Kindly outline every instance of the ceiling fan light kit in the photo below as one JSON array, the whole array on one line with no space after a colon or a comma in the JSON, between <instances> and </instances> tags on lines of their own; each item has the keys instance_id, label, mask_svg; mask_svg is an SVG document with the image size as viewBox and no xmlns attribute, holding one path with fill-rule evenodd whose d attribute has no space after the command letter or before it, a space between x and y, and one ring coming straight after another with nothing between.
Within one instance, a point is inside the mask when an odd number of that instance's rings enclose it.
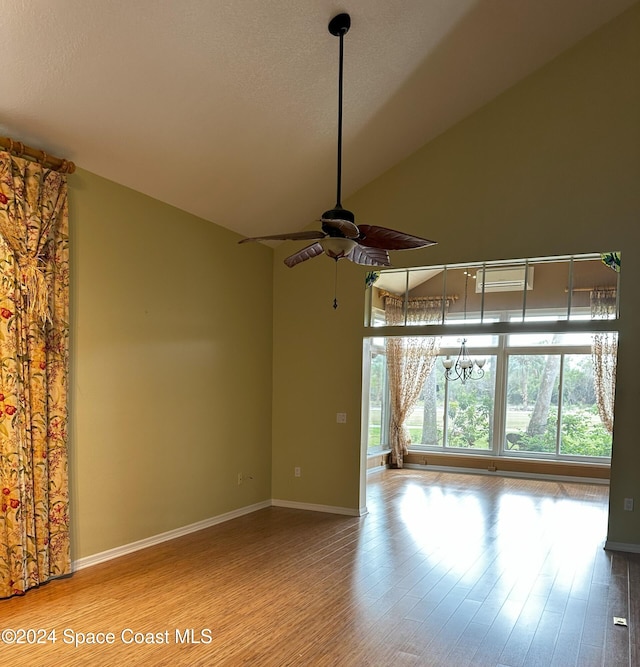
<instances>
[{"instance_id":1,"label":"ceiling fan light kit","mask_svg":"<svg viewBox=\"0 0 640 667\"><path fill-rule=\"evenodd\" d=\"M337 181L336 204L333 208L324 212L320 218L321 230L287 233L241 239L240 243L252 241L283 240L315 240L312 244L286 258L283 263L291 267L321 254L325 254L336 261L344 258L361 265L370 266L390 266L388 250L416 249L432 245L436 242L392 229L371 225L356 225L354 213L343 208L341 203L342 173L342 137L344 37L349 31L351 24L350 16L344 12L332 18L328 26L329 33L339 38L338 116L337 167Z\"/></svg>"},{"instance_id":2,"label":"ceiling fan light kit","mask_svg":"<svg viewBox=\"0 0 640 667\"><path fill-rule=\"evenodd\" d=\"M319 242L322 247L325 254L335 260L347 257L356 245L356 241L350 238L334 237L329 236Z\"/></svg>"}]
</instances>

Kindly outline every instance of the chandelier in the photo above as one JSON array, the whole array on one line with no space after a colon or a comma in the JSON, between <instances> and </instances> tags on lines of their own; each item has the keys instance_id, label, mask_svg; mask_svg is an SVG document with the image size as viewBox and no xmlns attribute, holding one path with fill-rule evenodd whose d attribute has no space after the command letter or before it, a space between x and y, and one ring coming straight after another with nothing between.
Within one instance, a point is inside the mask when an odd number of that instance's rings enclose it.
<instances>
[{"instance_id":1,"label":"chandelier","mask_svg":"<svg viewBox=\"0 0 640 667\"><path fill-rule=\"evenodd\" d=\"M466 346L467 338L457 339L461 342L461 347L457 358L455 362L449 357L442 360L445 371L444 375L447 380L460 380L463 385L468 380L478 380L482 378L485 373L483 368L487 359L481 357L473 360L469 355ZM464 319L466 322L467 316L468 283L470 275L470 271L464 270L465 279L464 298Z\"/></svg>"},{"instance_id":2,"label":"chandelier","mask_svg":"<svg viewBox=\"0 0 640 667\"><path fill-rule=\"evenodd\" d=\"M461 339L461 347L457 358L455 361L449 357L442 360L445 371L444 375L447 380L459 380L464 384L469 380L476 380L481 379L484 375L484 367L486 360L485 358L472 359L468 354L466 346L467 338Z\"/></svg>"}]
</instances>

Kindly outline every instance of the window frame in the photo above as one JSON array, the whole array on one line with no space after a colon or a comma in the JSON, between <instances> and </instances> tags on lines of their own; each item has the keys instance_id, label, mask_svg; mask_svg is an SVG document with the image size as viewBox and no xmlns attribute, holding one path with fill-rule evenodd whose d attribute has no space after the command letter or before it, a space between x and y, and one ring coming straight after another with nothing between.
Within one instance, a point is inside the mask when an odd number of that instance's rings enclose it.
<instances>
[{"instance_id":1,"label":"window frame","mask_svg":"<svg viewBox=\"0 0 640 667\"><path fill-rule=\"evenodd\" d=\"M567 308L540 308L526 312L526 290L522 311L507 310L502 312L485 311L465 313L463 318L450 316L439 324L388 326L380 323L380 312L375 317L371 301L370 290L367 310L368 320L365 324L365 339L393 337L437 336L448 337L497 336L497 346L470 347L470 352L476 355L491 355L496 357L493 426L490 449L474 449L446 446L446 432L440 445L412 445L409 451L444 453L463 455L547 460L576 463L610 463L610 457L581 456L561 453L562 404L563 400L562 383L565 356L572 354L591 354L591 347L583 344L509 346L509 336L521 334L577 334L592 335L601 332L618 332L620 313L617 307L615 317L605 320L591 319L588 308L572 308L573 262L585 259L592 260L600 255L581 255L520 260L526 268L529 262L569 261L569 271ZM516 355L545 356L552 353L561 355L558 395L558 422L555 453L513 451L506 448L507 389L509 357ZM383 411L387 413L381 432L380 451L388 449L389 437L389 399L387 386L387 399L383 405ZM434 372L441 364L439 358L448 355L456 357L460 347L447 346L440 349ZM496 263L475 263L444 266L457 269L488 267ZM618 272L616 283L619 296L620 276ZM370 355L364 359L366 364L370 364ZM365 399L369 402L369 384ZM368 444L368 419L366 425Z\"/></svg>"}]
</instances>

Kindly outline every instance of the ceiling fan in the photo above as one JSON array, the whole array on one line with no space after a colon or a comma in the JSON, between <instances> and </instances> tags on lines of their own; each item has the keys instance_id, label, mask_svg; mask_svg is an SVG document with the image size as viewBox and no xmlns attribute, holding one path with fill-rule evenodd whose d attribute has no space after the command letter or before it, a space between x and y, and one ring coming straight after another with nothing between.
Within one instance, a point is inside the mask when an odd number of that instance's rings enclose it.
<instances>
[{"instance_id":1,"label":"ceiling fan","mask_svg":"<svg viewBox=\"0 0 640 667\"><path fill-rule=\"evenodd\" d=\"M361 265L378 266L390 266L388 250L416 249L435 244L436 242L395 230L372 225L356 225L354 214L341 206L342 143L343 62L344 58L343 39L351 24L350 15L343 13L332 18L328 26L329 32L339 38L338 125L337 195L335 207L323 213L320 219L322 231L305 231L248 238L242 239L240 243L269 240L314 240L312 244L286 258L284 262L289 268L323 253L336 260L344 258Z\"/></svg>"}]
</instances>

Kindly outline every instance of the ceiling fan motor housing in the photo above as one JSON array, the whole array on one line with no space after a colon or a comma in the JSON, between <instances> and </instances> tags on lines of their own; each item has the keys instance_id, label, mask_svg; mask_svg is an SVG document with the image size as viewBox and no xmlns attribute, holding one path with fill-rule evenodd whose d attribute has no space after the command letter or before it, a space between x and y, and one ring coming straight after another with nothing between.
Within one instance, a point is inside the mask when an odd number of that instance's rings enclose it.
<instances>
[{"instance_id":1,"label":"ceiling fan motor housing","mask_svg":"<svg viewBox=\"0 0 640 667\"><path fill-rule=\"evenodd\" d=\"M324 212L321 217L322 221L328 221L332 220L341 221L346 221L355 225L355 216L352 211L339 207ZM335 237L340 237L346 235L339 228L331 225L327 225L323 222L322 227L323 231L330 236Z\"/></svg>"}]
</instances>

